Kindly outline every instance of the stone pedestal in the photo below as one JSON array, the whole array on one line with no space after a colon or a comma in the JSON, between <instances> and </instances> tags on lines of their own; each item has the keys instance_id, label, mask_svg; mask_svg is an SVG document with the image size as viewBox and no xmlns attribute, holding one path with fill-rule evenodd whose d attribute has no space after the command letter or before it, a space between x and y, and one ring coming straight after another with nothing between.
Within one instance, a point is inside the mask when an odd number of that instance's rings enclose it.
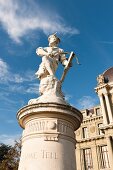
<instances>
[{"instance_id":1,"label":"stone pedestal","mask_svg":"<svg viewBox=\"0 0 113 170\"><path fill-rule=\"evenodd\" d=\"M76 170L75 159L75 147L76 143L74 130L75 132L79 127L82 120L82 115L78 110L73 107L69 105L49 102L50 103L42 103L30 104L24 107L18 111L17 116L18 121L21 126L24 130L23 129L22 142L22 148L20 162L19 166L19 170Z\"/></svg>"}]
</instances>

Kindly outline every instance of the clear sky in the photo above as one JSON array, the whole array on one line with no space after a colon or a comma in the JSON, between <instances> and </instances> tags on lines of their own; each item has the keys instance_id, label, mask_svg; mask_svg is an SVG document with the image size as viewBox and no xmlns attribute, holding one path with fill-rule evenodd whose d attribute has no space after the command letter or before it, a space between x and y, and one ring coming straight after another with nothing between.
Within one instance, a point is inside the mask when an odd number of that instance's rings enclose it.
<instances>
[{"instance_id":1,"label":"clear sky","mask_svg":"<svg viewBox=\"0 0 113 170\"><path fill-rule=\"evenodd\" d=\"M113 66L113 0L37 0L0 0L0 142L10 143L11 144L13 140L19 137L23 130L19 126L16 119L16 113L18 109L27 104L29 99L38 97L38 88L39 82L34 75L42 59L36 55L36 48L40 46L48 46L47 36L57 31L58 35L61 39L60 47L64 49L64 51L74 51L78 57L81 65L77 65L75 60L73 60L73 66L70 70L63 84L63 91L65 94L67 99L71 104L79 109L89 108L99 103L98 98L94 90L97 84L96 77L108 68ZM64 69L61 65L56 76L60 78Z\"/></svg>"}]
</instances>

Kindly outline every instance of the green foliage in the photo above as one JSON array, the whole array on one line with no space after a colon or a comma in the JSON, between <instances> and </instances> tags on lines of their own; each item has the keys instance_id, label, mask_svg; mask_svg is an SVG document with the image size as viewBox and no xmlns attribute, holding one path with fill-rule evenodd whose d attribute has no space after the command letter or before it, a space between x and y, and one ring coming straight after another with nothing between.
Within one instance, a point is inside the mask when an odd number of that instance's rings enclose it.
<instances>
[{"instance_id":1,"label":"green foliage","mask_svg":"<svg viewBox=\"0 0 113 170\"><path fill-rule=\"evenodd\" d=\"M18 142L16 141L14 146L10 146L10 147L6 145L4 146L9 147L7 152L1 153L2 156L3 154L3 158L0 164L0 170L18 170L18 167L20 155L21 146L20 142Z\"/></svg>"},{"instance_id":2,"label":"green foliage","mask_svg":"<svg viewBox=\"0 0 113 170\"><path fill-rule=\"evenodd\" d=\"M4 155L6 155L11 148L10 146L4 144L0 144L0 164L4 159Z\"/></svg>"}]
</instances>

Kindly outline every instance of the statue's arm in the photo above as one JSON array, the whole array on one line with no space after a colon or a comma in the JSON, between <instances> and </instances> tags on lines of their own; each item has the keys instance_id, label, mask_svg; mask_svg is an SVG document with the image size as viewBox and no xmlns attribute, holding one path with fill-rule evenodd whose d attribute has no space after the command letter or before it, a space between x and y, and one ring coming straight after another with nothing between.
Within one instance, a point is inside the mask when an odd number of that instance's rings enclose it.
<instances>
[{"instance_id":1,"label":"statue's arm","mask_svg":"<svg viewBox=\"0 0 113 170\"><path fill-rule=\"evenodd\" d=\"M44 48L40 47L36 49L36 51L37 55L44 56L48 56L48 53Z\"/></svg>"},{"instance_id":2,"label":"statue's arm","mask_svg":"<svg viewBox=\"0 0 113 170\"><path fill-rule=\"evenodd\" d=\"M65 54L62 53L64 52L63 49L60 49L60 54L61 52L60 56L60 60L62 64L62 65L66 66L68 62Z\"/></svg>"}]
</instances>

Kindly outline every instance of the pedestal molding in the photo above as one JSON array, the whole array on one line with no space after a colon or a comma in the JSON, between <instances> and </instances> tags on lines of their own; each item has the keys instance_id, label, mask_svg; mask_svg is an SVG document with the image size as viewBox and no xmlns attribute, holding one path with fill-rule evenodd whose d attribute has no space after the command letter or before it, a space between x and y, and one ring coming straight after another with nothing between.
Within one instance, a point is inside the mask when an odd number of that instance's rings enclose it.
<instances>
[{"instance_id":1,"label":"pedestal molding","mask_svg":"<svg viewBox=\"0 0 113 170\"><path fill-rule=\"evenodd\" d=\"M71 106L65 105L54 103L40 103L38 104L28 105L24 107L17 112L17 119L19 120L19 124L20 124L22 128L25 128L25 124L24 126L25 120L27 120L27 118L31 121L33 115L33 120L35 115L38 115L38 118L44 118L45 116L45 115L52 118L57 118L57 115L59 115L59 118L70 121L70 123L73 123L74 129L75 130L79 128L80 124L82 121L83 117L80 111ZM68 119L65 118L68 117ZM77 122L79 123L76 123Z\"/></svg>"}]
</instances>

